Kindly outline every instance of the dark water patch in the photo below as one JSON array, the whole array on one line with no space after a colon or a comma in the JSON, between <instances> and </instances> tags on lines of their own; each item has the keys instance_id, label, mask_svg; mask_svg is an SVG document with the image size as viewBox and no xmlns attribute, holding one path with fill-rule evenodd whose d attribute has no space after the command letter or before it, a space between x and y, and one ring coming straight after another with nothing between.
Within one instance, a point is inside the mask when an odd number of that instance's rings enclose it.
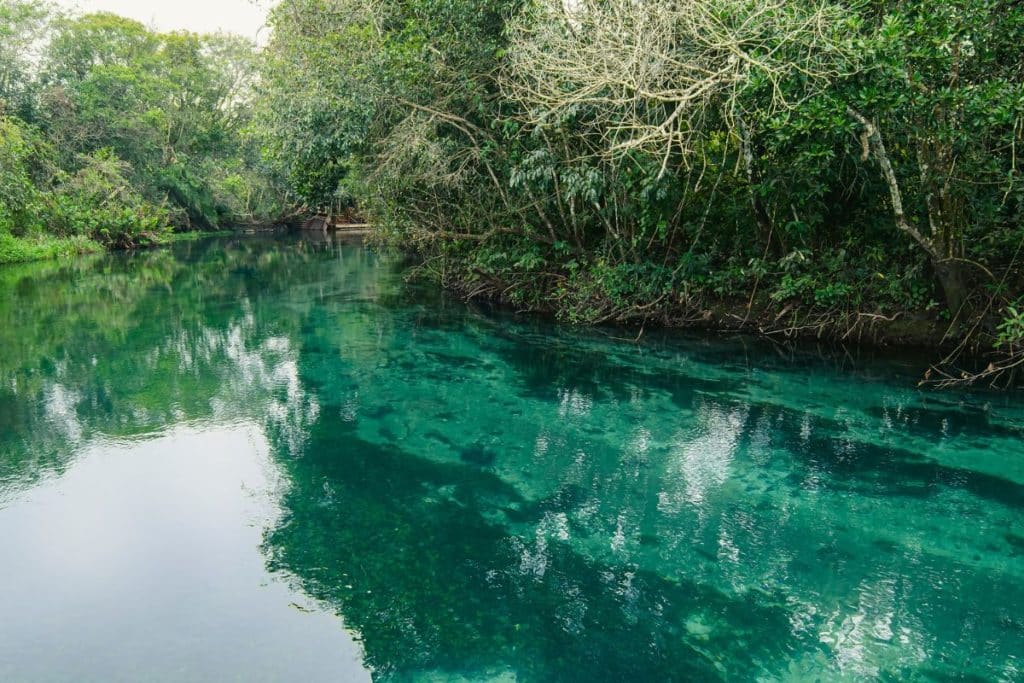
<instances>
[{"instance_id":1,"label":"dark water patch","mask_svg":"<svg viewBox=\"0 0 1024 683\"><path fill-rule=\"evenodd\" d=\"M362 410L362 416L368 419L375 420L379 420L387 417L395 413L396 409L392 406L388 405L382 405L364 409Z\"/></svg>"},{"instance_id":2,"label":"dark water patch","mask_svg":"<svg viewBox=\"0 0 1024 683\"><path fill-rule=\"evenodd\" d=\"M802 487L808 478L815 478L824 473L834 486L857 491L862 494L883 496L894 495L925 498L936 495L950 488L962 489L978 497L1005 505L1024 509L1024 484L976 470L943 464L922 453L895 446L880 445L849 434L849 430L843 423L818 416L809 419L798 411L765 403L750 405L746 426L766 422L772 425L772 438L784 452L793 453L806 468L789 473L789 480L795 487ZM748 443L753 433L745 430L742 438Z\"/></svg>"},{"instance_id":3,"label":"dark water patch","mask_svg":"<svg viewBox=\"0 0 1024 683\"><path fill-rule=\"evenodd\" d=\"M618 365L600 354L570 349L556 349L512 347L504 346L499 351L502 360L516 371L517 379L521 387L518 392L519 396L555 401L568 389L598 400L615 400L624 401L663 392L670 396L676 407L690 409L701 392L714 392L738 389L740 385L717 379L709 379L673 372L666 372L663 368L648 369L625 363Z\"/></svg>"},{"instance_id":4,"label":"dark water patch","mask_svg":"<svg viewBox=\"0 0 1024 683\"><path fill-rule=\"evenodd\" d=\"M1024 485L979 471L944 465L929 459L924 455L898 448L885 447L861 441L853 442L825 437L810 437L799 446L793 448L793 452L802 456L806 462L827 472L834 486L851 490L867 496L897 496L925 498L943 493L949 489L961 489L977 497L1010 507L1024 510Z\"/></svg>"},{"instance_id":5,"label":"dark water patch","mask_svg":"<svg viewBox=\"0 0 1024 683\"><path fill-rule=\"evenodd\" d=\"M1003 425L990 419L990 411L980 407L963 404L959 404L949 409L930 407L871 407L864 409L865 413L878 420L893 424L913 435L929 438L941 434L943 438L976 439L985 442L995 439L1024 439L1024 425L1018 426Z\"/></svg>"},{"instance_id":6,"label":"dark water patch","mask_svg":"<svg viewBox=\"0 0 1024 683\"><path fill-rule=\"evenodd\" d=\"M1004 535L1007 542L1019 553L1024 553L1024 536L1009 532Z\"/></svg>"},{"instance_id":7,"label":"dark water patch","mask_svg":"<svg viewBox=\"0 0 1024 683\"><path fill-rule=\"evenodd\" d=\"M450 353L432 352L427 352L425 355L427 359L443 366L455 368L462 370L480 368L481 364L479 360L470 357Z\"/></svg>"},{"instance_id":8,"label":"dark water patch","mask_svg":"<svg viewBox=\"0 0 1024 683\"><path fill-rule=\"evenodd\" d=\"M268 535L267 543L272 569L297 577L318 599L333 602L362 636L368 660L383 678L405 679L421 671L487 672L510 667L521 680L720 680L726 671L756 670L755 662L783 658L792 644L787 633L785 612L762 603L757 593L738 600L695 583L667 581L652 573L597 564L574 553L569 545L552 540L538 551L533 538L522 539L485 520L466 496L512 500L512 494L491 476L347 438L343 457L297 460L291 467L293 480L313 489L292 491L286 499L287 521ZM311 452L324 453L335 440L325 429L310 446ZM340 503L336 507L310 505L327 488ZM769 641L755 633L773 632L779 637ZM715 651L728 666L707 655ZM417 565L416 573L406 571L410 561Z\"/></svg>"},{"instance_id":9,"label":"dark water patch","mask_svg":"<svg viewBox=\"0 0 1024 683\"><path fill-rule=\"evenodd\" d=\"M484 467L493 465L497 458L496 453L490 449L480 445L474 444L460 450L459 455L462 462Z\"/></svg>"},{"instance_id":10,"label":"dark water patch","mask_svg":"<svg viewBox=\"0 0 1024 683\"><path fill-rule=\"evenodd\" d=\"M946 671L930 667L925 667L922 673L925 677L925 680L934 681L938 683L992 683L989 679L979 676L967 673L962 673L952 674Z\"/></svg>"}]
</instances>

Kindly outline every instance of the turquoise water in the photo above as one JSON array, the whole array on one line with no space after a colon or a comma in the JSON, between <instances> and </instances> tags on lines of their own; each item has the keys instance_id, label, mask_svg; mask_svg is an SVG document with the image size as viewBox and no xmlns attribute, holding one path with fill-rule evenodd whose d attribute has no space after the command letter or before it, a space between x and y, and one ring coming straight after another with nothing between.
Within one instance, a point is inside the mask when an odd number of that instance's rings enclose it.
<instances>
[{"instance_id":1,"label":"turquoise water","mask_svg":"<svg viewBox=\"0 0 1024 683\"><path fill-rule=\"evenodd\" d=\"M467 307L403 283L401 264L355 245L315 244L288 239L240 239L182 245L171 250L0 269L0 681L268 680L533 681L1024 680L1024 400L1020 396L935 394L915 390L915 364L790 352L746 340L654 335L639 344Z\"/></svg>"}]
</instances>

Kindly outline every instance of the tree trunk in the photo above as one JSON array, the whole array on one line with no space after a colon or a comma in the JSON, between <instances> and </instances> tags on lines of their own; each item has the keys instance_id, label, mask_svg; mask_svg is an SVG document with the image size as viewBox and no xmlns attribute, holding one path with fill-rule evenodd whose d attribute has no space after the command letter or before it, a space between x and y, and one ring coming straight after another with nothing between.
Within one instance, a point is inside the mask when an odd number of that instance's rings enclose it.
<instances>
[{"instance_id":1,"label":"tree trunk","mask_svg":"<svg viewBox=\"0 0 1024 683\"><path fill-rule=\"evenodd\" d=\"M966 281L964 269L961 263L955 260L942 260L933 263L936 276L943 290L948 308L954 321L963 311L968 299L969 290Z\"/></svg>"},{"instance_id":2,"label":"tree trunk","mask_svg":"<svg viewBox=\"0 0 1024 683\"><path fill-rule=\"evenodd\" d=\"M758 190L761 180L755 161L754 152L750 135L742 119L737 117L737 127L740 134L740 150L744 163L751 206L753 214L758 226L761 239L765 244L766 254L772 247L773 230L770 216L764 205L762 198Z\"/></svg>"},{"instance_id":3,"label":"tree trunk","mask_svg":"<svg viewBox=\"0 0 1024 683\"><path fill-rule=\"evenodd\" d=\"M928 254L938 281L942 288L950 313L954 320L960 315L968 299L968 289L962 262L952 257L955 235L951 225L942 223L948 220L939 207L933 207L931 197L928 198L929 219L931 224L931 237L925 237L905 213L902 194L894 168L886 150L882 136L876 124L851 107L847 107L848 113L864 127L862 134L863 157L865 161L873 155L882 170L882 176L889 188L896 227L908 235ZM918 157L926 180L928 171L923 167L924 159Z\"/></svg>"}]
</instances>

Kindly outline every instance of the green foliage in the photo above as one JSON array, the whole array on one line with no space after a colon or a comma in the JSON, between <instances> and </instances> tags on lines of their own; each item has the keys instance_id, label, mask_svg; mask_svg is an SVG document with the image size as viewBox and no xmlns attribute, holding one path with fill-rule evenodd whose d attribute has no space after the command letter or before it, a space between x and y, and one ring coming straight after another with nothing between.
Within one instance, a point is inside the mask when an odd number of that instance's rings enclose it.
<instances>
[{"instance_id":1,"label":"green foliage","mask_svg":"<svg viewBox=\"0 0 1024 683\"><path fill-rule=\"evenodd\" d=\"M84 235L111 247L131 247L163 240L168 225L180 230L213 229L234 223L272 220L284 212L283 191L264 162L252 127L253 89L256 82L257 49L252 42L235 36L154 32L140 23L108 13L79 15L58 13L46 1L0 0L0 232L18 234Z\"/></svg>"},{"instance_id":2,"label":"green foliage","mask_svg":"<svg viewBox=\"0 0 1024 683\"><path fill-rule=\"evenodd\" d=\"M31 74L33 62L38 56L36 48L49 26L51 7L50 3L27 0L2 0L0 4L0 114L24 114L31 111L33 92Z\"/></svg>"},{"instance_id":3,"label":"green foliage","mask_svg":"<svg viewBox=\"0 0 1024 683\"><path fill-rule=\"evenodd\" d=\"M37 168L42 149L39 142L32 133L16 119L0 118L0 234L7 233L23 234L34 227L35 217L41 199L36 182Z\"/></svg>"},{"instance_id":4,"label":"green foliage","mask_svg":"<svg viewBox=\"0 0 1024 683\"><path fill-rule=\"evenodd\" d=\"M997 347L1013 354L1024 352L1024 298L1014 304L1007 307L1003 319L998 328Z\"/></svg>"},{"instance_id":5,"label":"green foliage","mask_svg":"<svg viewBox=\"0 0 1024 683\"><path fill-rule=\"evenodd\" d=\"M58 238L46 235L20 238L5 234L0 234L0 265L24 262L64 258L87 253L94 253L102 250L102 246L86 237L80 236L64 238Z\"/></svg>"},{"instance_id":6,"label":"green foliage","mask_svg":"<svg viewBox=\"0 0 1024 683\"><path fill-rule=\"evenodd\" d=\"M106 246L123 248L156 243L170 230L169 214L164 208L150 203L134 190L129 179L131 167L115 155L112 150L105 149L85 158L81 169L61 185L53 195L51 226L59 234L87 236Z\"/></svg>"},{"instance_id":7,"label":"green foliage","mask_svg":"<svg viewBox=\"0 0 1024 683\"><path fill-rule=\"evenodd\" d=\"M378 226L378 237L422 256L424 273L470 295L494 296L577 321L702 319L707 308L729 311L756 305L770 326L780 311L799 311L839 322L866 312L877 318L901 314L965 321L990 309L986 297L1019 295L1019 277L997 291L993 281L1014 268L1009 258L1024 240L1024 193L1018 162L1024 143L1024 6L1007 0L904 0L833 5L706 0L722 36L693 35L692 4L606 2L598 12L623 22L593 27L574 5L551 0L376 3L369 0L284 0L272 13L273 37L264 56L258 124L265 160L307 206L332 207L352 201ZM691 98L685 86L693 77L707 79ZM721 47L739 35L735 51ZM992 319L976 328L995 331Z\"/></svg>"}]
</instances>

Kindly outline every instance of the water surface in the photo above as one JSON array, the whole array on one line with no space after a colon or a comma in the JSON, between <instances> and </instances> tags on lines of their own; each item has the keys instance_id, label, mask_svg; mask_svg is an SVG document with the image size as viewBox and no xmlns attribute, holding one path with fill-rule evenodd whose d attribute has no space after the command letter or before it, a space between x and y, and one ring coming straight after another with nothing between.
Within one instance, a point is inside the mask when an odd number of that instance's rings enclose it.
<instances>
[{"instance_id":1,"label":"water surface","mask_svg":"<svg viewBox=\"0 0 1024 683\"><path fill-rule=\"evenodd\" d=\"M468 308L404 283L398 262L355 245L317 245L290 239L236 239L184 245L171 250L0 269L0 681L369 680L433 681L824 680L1016 681L1024 677L1024 405L1020 397L921 393L913 388L913 365L782 351L741 339L696 339L664 333L635 346L604 335Z\"/></svg>"}]
</instances>

